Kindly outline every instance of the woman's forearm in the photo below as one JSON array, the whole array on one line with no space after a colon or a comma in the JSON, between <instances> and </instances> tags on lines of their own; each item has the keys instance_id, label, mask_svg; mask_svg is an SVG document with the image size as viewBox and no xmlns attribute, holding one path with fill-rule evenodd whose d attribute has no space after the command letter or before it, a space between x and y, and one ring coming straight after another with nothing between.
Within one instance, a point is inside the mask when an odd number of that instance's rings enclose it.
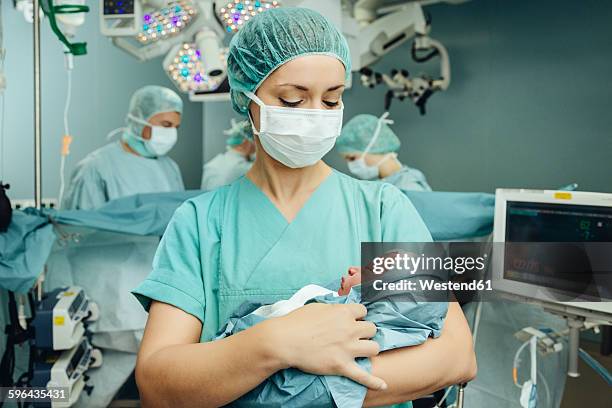
<instances>
[{"instance_id":1,"label":"woman's forearm","mask_svg":"<svg viewBox=\"0 0 612 408\"><path fill-rule=\"evenodd\" d=\"M254 388L277 371L283 368L268 345L266 324L262 323L247 330L218 341L204 343L170 346L160 350L138 362L136 374L142 402L144 407L218 407L233 401Z\"/></svg>"},{"instance_id":2,"label":"woman's forearm","mask_svg":"<svg viewBox=\"0 0 612 408\"><path fill-rule=\"evenodd\" d=\"M394 404L415 399L450 385L469 381L476 376L476 363L471 334L463 313L457 303L450 303L446 321L441 336L436 339L430 339L420 346L408 347L385 352L371 359L373 374L384 379L388 385L387 390L381 391L368 390L364 406L374 406Z\"/></svg>"}]
</instances>

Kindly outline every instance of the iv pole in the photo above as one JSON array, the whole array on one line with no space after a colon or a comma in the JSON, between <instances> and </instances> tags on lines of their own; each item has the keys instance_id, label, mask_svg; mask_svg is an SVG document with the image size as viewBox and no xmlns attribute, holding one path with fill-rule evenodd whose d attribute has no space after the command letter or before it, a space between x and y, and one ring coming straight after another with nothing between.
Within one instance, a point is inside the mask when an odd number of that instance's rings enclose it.
<instances>
[{"instance_id":1,"label":"iv pole","mask_svg":"<svg viewBox=\"0 0 612 408\"><path fill-rule=\"evenodd\" d=\"M34 185L35 189L34 193L35 205L35 209L42 210L42 193L41 150L41 82L41 69L40 30L40 24L41 20L40 11L40 0L33 0L33 23L34 67L34 166ZM42 298L43 291L42 284L45 278L45 270L43 270L40 275L35 285L36 297L39 302Z\"/></svg>"},{"instance_id":2,"label":"iv pole","mask_svg":"<svg viewBox=\"0 0 612 408\"><path fill-rule=\"evenodd\" d=\"M42 195L41 164L41 79L40 46L40 0L33 0L33 28L34 60L34 162L35 166L34 171L34 185L35 189L34 193L35 203L35 207L40 210L41 209Z\"/></svg>"}]
</instances>

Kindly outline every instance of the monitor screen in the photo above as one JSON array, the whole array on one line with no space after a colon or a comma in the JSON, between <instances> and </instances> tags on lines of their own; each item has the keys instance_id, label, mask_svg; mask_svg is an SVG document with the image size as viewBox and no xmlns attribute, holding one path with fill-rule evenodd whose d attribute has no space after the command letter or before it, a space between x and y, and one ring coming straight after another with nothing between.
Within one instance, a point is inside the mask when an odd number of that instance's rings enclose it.
<instances>
[{"instance_id":1,"label":"monitor screen","mask_svg":"<svg viewBox=\"0 0 612 408\"><path fill-rule=\"evenodd\" d=\"M612 207L570 204L517 202L508 200L506 209L505 248L503 278L561 291L568 294L570 300L574 297L586 295L593 298L607 297L612 289L609 286L612 279L610 263L610 244L612 240Z\"/></svg>"},{"instance_id":2,"label":"monitor screen","mask_svg":"<svg viewBox=\"0 0 612 408\"><path fill-rule=\"evenodd\" d=\"M593 206L585 205L519 202L507 201L506 229L505 242L612 242L612 207Z\"/></svg>"},{"instance_id":3,"label":"monitor screen","mask_svg":"<svg viewBox=\"0 0 612 408\"><path fill-rule=\"evenodd\" d=\"M130 15L134 14L134 0L104 0L103 4L104 8L103 14L106 16L115 16Z\"/></svg>"}]
</instances>

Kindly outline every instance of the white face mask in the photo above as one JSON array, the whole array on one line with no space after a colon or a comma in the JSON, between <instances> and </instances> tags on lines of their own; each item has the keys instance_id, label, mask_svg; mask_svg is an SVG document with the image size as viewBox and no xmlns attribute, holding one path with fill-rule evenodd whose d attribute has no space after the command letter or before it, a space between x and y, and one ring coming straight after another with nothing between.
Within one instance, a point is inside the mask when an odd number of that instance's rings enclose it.
<instances>
[{"instance_id":1,"label":"white face mask","mask_svg":"<svg viewBox=\"0 0 612 408\"><path fill-rule=\"evenodd\" d=\"M389 113L385 112L379 119L375 131L371 140L362 154L359 158L347 163L349 171L355 176L360 179L367 180L378 178L380 166L389 159L397 157L396 153L390 153L383 158L375 165L368 165L365 161L365 156L371 149L378 137L382 129L382 124L393 124L392 120L387 119Z\"/></svg>"},{"instance_id":2,"label":"white face mask","mask_svg":"<svg viewBox=\"0 0 612 408\"><path fill-rule=\"evenodd\" d=\"M175 145L178 139L177 130L175 127L171 127L151 126L151 138L144 141L145 148L151 153L157 156L165 156Z\"/></svg>"},{"instance_id":3,"label":"white face mask","mask_svg":"<svg viewBox=\"0 0 612 408\"><path fill-rule=\"evenodd\" d=\"M173 148L176 143L178 138L177 129L174 127L155 126L131 115L127 115L130 119L142 124L151 128L151 135L150 139L145 139L140 136L134 135L138 140L143 142L145 148L151 155L159 157L160 156L164 156Z\"/></svg>"},{"instance_id":4,"label":"white face mask","mask_svg":"<svg viewBox=\"0 0 612 408\"><path fill-rule=\"evenodd\" d=\"M381 164L388 160L388 159L396 157L396 153L390 153L383 158L375 165L371 166L366 163L363 156L355 160L348 162L348 167L349 171L359 179L368 180L374 179L379 177L380 168Z\"/></svg>"},{"instance_id":5,"label":"white face mask","mask_svg":"<svg viewBox=\"0 0 612 408\"><path fill-rule=\"evenodd\" d=\"M342 128L343 108L330 110L320 109L306 109L269 106L264 104L255 94L249 92L245 95L260 106L260 128L258 132L253 125L253 133L258 136L264 150L274 159L291 168L301 168L313 165L332 149Z\"/></svg>"}]
</instances>

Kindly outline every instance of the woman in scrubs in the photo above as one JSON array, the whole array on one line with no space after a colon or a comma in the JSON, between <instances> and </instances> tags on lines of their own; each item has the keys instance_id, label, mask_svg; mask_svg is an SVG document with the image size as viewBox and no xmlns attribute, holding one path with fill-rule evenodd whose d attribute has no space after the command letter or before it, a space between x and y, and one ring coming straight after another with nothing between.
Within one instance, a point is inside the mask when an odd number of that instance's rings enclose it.
<instances>
[{"instance_id":1,"label":"woman in scrubs","mask_svg":"<svg viewBox=\"0 0 612 408\"><path fill-rule=\"evenodd\" d=\"M409 200L391 184L360 181L333 170L320 160L333 146L342 125L342 96L351 65L346 40L326 18L311 10L300 8L280 8L264 12L249 21L231 41L228 68L234 110L252 119L258 158L247 175L230 184L187 201L176 212L158 248L151 274L134 292L150 313L137 362L136 377L144 406L222 406L239 398L277 371L291 367L319 375L339 375L353 379L369 388L365 402L368 406L401 403L474 377L476 368L470 333L460 307L451 303L442 335L419 346L380 353L372 338L377 328L365 320L365 306L308 304L283 317L273 318L222 340L211 341L232 312L245 301L271 302L287 298L306 284L325 285L340 278L350 266L360 264L360 242L430 242L431 235ZM363 371L355 362L356 357L370 357L373 372Z\"/></svg>"}]
</instances>

